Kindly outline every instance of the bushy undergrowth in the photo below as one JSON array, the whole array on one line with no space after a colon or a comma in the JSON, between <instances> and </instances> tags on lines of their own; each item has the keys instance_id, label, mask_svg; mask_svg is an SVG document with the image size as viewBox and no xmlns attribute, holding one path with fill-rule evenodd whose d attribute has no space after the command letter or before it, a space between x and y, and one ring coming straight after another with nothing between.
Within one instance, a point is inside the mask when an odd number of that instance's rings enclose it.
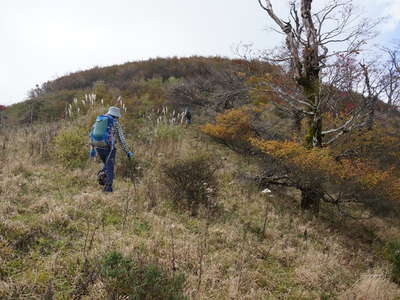
<instances>
[{"instance_id":1,"label":"bushy undergrowth","mask_svg":"<svg viewBox=\"0 0 400 300\"><path fill-rule=\"evenodd\" d=\"M398 240L389 243L386 248L385 255L386 259L392 263L392 273L391 273L393 281L399 284L400 282L400 240Z\"/></svg>"},{"instance_id":2,"label":"bushy undergrowth","mask_svg":"<svg viewBox=\"0 0 400 300\"><path fill-rule=\"evenodd\" d=\"M215 173L219 167L216 159L209 154L195 154L191 153L186 157L166 162L162 165L163 177L162 175L163 182L168 189L173 203L178 207L189 210L193 216L197 214L198 207L202 205L208 208L215 203L215 197L217 193L218 185Z\"/></svg>"},{"instance_id":3,"label":"bushy undergrowth","mask_svg":"<svg viewBox=\"0 0 400 300\"><path fill-rule=\"evenodd\" d=\"M10 135L5 132L0 130L0 161L1 163L4 159L5 160L7 154L6 150L7 150L10 139Z\"/></svg>"},{"instance_id":4,"label":"bushy undergrowth","mask_svg":"<svg viewBox=\"0 0 400 300\"><path fill-rule=\"evenodd\" d=\"M59 123L52 123L46 124L41 126L33 127L29 130L27 130L27 137L26 137L29 149L30 155L33 156L37 155L40 159L45 160L50 158L52 149L51 144L55 136L57 136L59 128Z\"/></svg>"},{"instance_id":5,"label":"bushy undergrowth","mask_svg":"<svg viewBox=\"0 0 400 300\"><path fill-rule=\"evenodd\" d=\"M216 120L216 124L207 124L201 127L201 129L203 132L219 141L236 148L248 148L248 139L255 136L255 132L252 128L249 112L244 108L230 110L222 114L217 115Z\"/></svg>"},{"instance_id":6,"label":"bushy undergrowth","mask_svg":"<svg viewBox=\"0 0 400 300\"><path fill-rule=\"evenodd\" d=\"M85 166L88 159L88 148L87 144L88 140L88 134L84 128L77 126L73 126L62 131L55 137L54 142L54 155L57 161L63 165L64 167L72 169Z\"/></svg>"},{"instance_id":7,"label":"bushy undergrowth","mask_svg":"<svg viewBox=\"0 0 400 300\"><path fill-rule=\"evenodd\" d=\"M111 252L104 255L100 262L100 271L101 279L105 285L110 298L113 299L150 300L154 299L173 300L187 299L184 295L183 290L186 280L183 274L168 274L168 272L158 265L138 263L129 258L124 257L123 255L117 252Z\"/></svg>"},{"instance_id":8,"label":"bushy undergrowth","mask_svg":"<svg viewBox=\"0 0 400 300\"><path fill-rule=\"evenodd\" d=\"M126 158L128 157L120 157L117 161L116 170L116 175L119 177L123 178L132 182L137 181L143 174L143 169L138 159L135 155L130 159ZM120 153L121 156L125 154L124 153Z\"/></svg>"},{"instance_id":9,"label":"bushy undergrowth","mask_svg":"<svg viewBox=\"0 0 400 300\"><path fill-rule=\"evenodd\" d=\"M333 147L334 150L343 155L349 157L361 157L375 162L382 168L389 169L400 165L400 132L395 126L387 122L387 124L377 124L372 130L354 133L344 137L342 141Z\"/></svg>"},{"instance_id":10,"label":"bushy undergrowth","mask_svg":"<svg viewBox=\"0 0 400 300\"><path fill-rule=\"evenodd\" d=\"M396 174L392 169L386 170L381 170L372 162L368 160L343 158L336 157L329 148L322 148L306 149L301 144L294 142L281 142L258 139L251 139L252 145L259 149L267 156L271 157L286 170L288 176L292 184L302 192L302 208L307 209L313 207L317 213L319 209L319 203L322 199L336 203L349 199L363 203L376 213L387 213L398 205L399 201L399 194L400 182ZM330 190L339 191L337 199L335 199L328 194Z\"/></svg>"},{"instance_id":11,"label":"bushy undergrowth","mask_svg":"<svg viewBox=\"0 0 400 300\"><path fill-rule=\"evenodd\" d=\"M165 140L178 141L181 135L180 130L181 128L177 126L166 124L160 124L154 128L154 137L160 141Z\"/></svg>"}]
</instances>

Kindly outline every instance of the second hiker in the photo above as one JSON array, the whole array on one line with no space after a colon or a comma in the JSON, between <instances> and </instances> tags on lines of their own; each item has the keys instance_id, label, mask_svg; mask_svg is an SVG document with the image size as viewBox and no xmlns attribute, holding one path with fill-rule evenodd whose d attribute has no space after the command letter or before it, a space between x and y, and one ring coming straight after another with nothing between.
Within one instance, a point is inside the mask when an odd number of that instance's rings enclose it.
<instances>
[{"instance_id":1,"label":"second hiker","mask_svg":"<svg viewBox=\"0 0 400 300\"><path fill-rule=\"evenodd\" d=\"M190 108L185 108L184 115L186 119L186 124L188 125L192 124L192 114Z\"/></svg>"},{"instance_id":2,"label":"second hiker","mask_svg":"<svg viewBox=\"0 0 400 300\"><path fill-rule=\"evenodd\" d=\"M92 128L90 135L90 142L91 148L90 155L93 159L98 153L104 165L102 169L98 173L98 178L99 184L104 185L104 192L112 192L114 188L112 188L114 176L114 170L116 154L116 141L117 139L130 160L133 154L129 149L125 139L123 131L118 121L121 116L120 108L111 106L106 114L98 116L95 123Z\"/></svg>"}]
</instances>

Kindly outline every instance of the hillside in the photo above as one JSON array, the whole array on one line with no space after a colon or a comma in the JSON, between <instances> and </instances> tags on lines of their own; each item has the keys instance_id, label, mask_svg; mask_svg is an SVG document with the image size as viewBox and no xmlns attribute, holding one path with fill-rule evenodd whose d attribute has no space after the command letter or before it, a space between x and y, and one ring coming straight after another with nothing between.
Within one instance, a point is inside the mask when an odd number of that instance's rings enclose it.
<instances>
[{"instance_id":1,"label":"hillside","mask_svg":"<svg viewBox=\"0 0 400 300\"><path fill-rule=\"evenodd\" d=\"M259 98L248 90L248 78L275 70L272 66L263 63L217 58L192 57L184 59L159 59L79 72L47 83L33 91L32 100L6 108L9 127L0 128L0 285L0 299L372 299L400 299L400 276L398 203L390 203L391 213L375 213L381 203L346 203L341 206L330 203L322 204L318 215L299 209L301 192L284 184L272 185L262 183L266 173L276 168L275 162L247 144L247 137L260 137L277 142L293 139L289 118L269 105L254 105ZM133 161L126 160L122 151L118 152L114 194L104 194L95 179L101 162L88 159L87 135L95 117L115 104L124 109L122 124L134 153ZM395 114L391 123L379 122L375 132L348 135L332 148L333 153L341 153L350 146L381 169L399 171L393 166L399 162L398 123ZM194 125L188 126L181 120L184 107L193 109ZM333 195L340 194L332 179L327 185ZM349 181L341 188L358 190Z\"/></svg>"},{"instance_id":2,"label":"hillside","mask_svg":"<svg viewBox=\"0 0 400 300\"><path fill-rule=\"evenodd\" d=\"M71 104L74 98L82 98L85 94L94 93L105 101L110 102L118 96L122 96L129 107L136 111L142 112L146 107L167 102L167 104L183 107L189 105L196 109L209 105L220 106L219 110L223 110L225 106L232 106L231 102L240 99L243 94L243 85L247 77L258 72L265 72L272 68L269 64L254 62L250 63L246 61L215 57L195 57L185 58L160 58L139 62L132 62L124 64L87 70L66 75L52 81L46 82L30 91L30 99L7 108L7 118L11 124L25 124L37 121L52 121L64 118L66 105Z\"/></svg>"}]
</instances>

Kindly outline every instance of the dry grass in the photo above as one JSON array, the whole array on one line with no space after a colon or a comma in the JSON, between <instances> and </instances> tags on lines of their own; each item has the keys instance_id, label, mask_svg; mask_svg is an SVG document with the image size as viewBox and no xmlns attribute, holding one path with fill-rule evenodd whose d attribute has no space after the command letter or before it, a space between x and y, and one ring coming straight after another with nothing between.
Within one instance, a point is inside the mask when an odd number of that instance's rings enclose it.
<instances>
[{"instance_id":1,"label":"dry grass","mask_svg":"<svg viewBox=\"0 0 400 300\"><path fill-rule=\"evenodd\" d=\"M367 300L380 299L384 300L395 299L399 299L399 295L398 286L390 281L382 270L377 270L376 272L363 274L359 280L349 289L343 294L338 299L348 300L352 299L359 300Z\"/></svg>"},{"instance_id":2,"label":"dry grass","mask_svg":"<svg viewBox=\"0 0 400 300\"><path fill-rule=\"evenodd\" d=\"M339 298L344 299L394 299L400 295L399 287L389 282L383 274L372 271L385 265L371 252L372 247L365 244L353 249L350 238L327 223L301 214L294 206L293 199L275 191L272 196L263 195L254 185L240 182L235 173L254 170L254 165L240 156L218 145L211 144L193 129L185 129L175 125L163 128L163 135L153 136L153 127L147 126L131 140L142 174L134 187L131 181L117 178L114 193L110 195L101 193L95 177L98 164L92 163L87 169L67 171L52 160L41 161L39 152L35 156L22 146L27 137L23 131L18 131L15 138L8 140L5 153L0 159L4 163L1 169L0 192L0 299L38 299L52 288L55 299L69 299L80 290L83 299L105 299L107 293L101 280L97 277L83 289L81 282L86 278L85 259L94 266L97 258L109 251L116 250L135 259L150 261L165 267L170 272L183 272L187 278L186 294L191 299L321 299ZM160 166L167 160L181 156L195 149L211 153L224 165L218 174L220 208L217 215L210 215L204 208L195 219L186 212L176 210L167 198L166 189L160 183ZM373 220L377 235L384 239L386 220ZM399 232L398 228L391 227L390 237ZM266 210L267 216L265 235L262 234ZM6 137L0 134L0 146ZM121 152L116 160L122 160Z\"/></svg>"}]
</instances>

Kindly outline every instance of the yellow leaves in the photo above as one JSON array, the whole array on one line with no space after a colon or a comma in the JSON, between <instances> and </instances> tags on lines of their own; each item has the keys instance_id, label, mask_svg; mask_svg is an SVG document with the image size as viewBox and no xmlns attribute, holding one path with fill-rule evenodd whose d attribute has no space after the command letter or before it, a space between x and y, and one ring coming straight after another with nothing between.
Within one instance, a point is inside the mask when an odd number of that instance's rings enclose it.
<instances>
[{"instance_id":1,"label":"yellow leaves","mask_svg":"<svg viewBox=\"0 0 400 300\"><path fill-rule=\"evenodd\" d=\"M393 165L400 165L400 135L397 128L388 126L384 127L377 124L373 130L355 133L350 135L343 139L342 143L336 147L340 152L340 149L353 149L359 156L369 160L378 162L381 167L387 167Z\"/></svg>"},{"instance_id":2,"label":"yellow leaves","mask_svg":"<svg viewBox=\"0 0 400 300\"><path fill-rule=\"evenodd\" d=\"M329 152L326 148L320 149L316 148L310 149L305 148L304 146L296 142L290 141L281 142L277 141L272 141L256 139L251 139L250 141L252 145L258 148L264 152L269 154L276 158L290 162L296 162L306 165L312 162L319 161L323 160L323 161L327 162L326 158L329 157Z\"/></svg>"},{"instance_id":3,"label":"yellow leaves","mask_svg":"<svg viewBox=\"0 0 400 300\"><path fill-rule=\"evenodd\" d=\"M378 148L390 146L397 146L397 150L400 150L399 146L400 144L400 135L396 134L396 130L394 129L390 130L389 128L385 128L377 126L372 130L366 131L356 137L353 142L354 146L363 147L368 147Z\"/></svg>"},{"instance_id":4,"label":"yellow leaves","mask_svg":"<svg viewBox=\"0 0 400 300\"><path fill-rule=\"evenodd\" d=\"M215 138L223 140L229 142L245 142L254 135L251 125L249 114L242 108L230 110L223 114L219 114L216 118L216 124L207 124L201 127L202 132Z\"/></svg>"},{"instance_id":5,"label":"yellow leaves","mask_svg":"<svg viewBox=\"0 0 400 300\"><path fill-rule=\"evenodd\" d=\"M305 178L312 176L320 179L322 184L325 178L329 178L329 182L334 183L340 183L347 182L350 184L356 184L363 187L364 190L370 191L393 200L400 201L400 179L397 178L394 169L381 170L374 165L372 161L368 160L355 160L345 159L337 160L331 150L327 148L318 148L308 149L295 142L289 141L282 142L265 140L253 138L250 141L252 145L267 154L278 160L299 175Z\"/></svg>"}]
</instances>

